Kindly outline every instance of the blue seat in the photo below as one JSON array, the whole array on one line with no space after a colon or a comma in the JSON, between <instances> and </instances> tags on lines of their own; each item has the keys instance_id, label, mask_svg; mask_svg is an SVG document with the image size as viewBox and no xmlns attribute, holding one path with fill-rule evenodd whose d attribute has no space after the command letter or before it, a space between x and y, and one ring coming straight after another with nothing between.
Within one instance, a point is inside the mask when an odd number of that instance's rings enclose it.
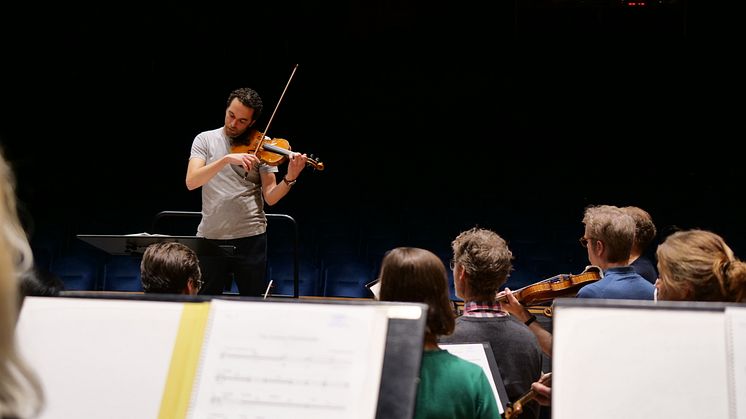
<instances>
[{"instance_id":1,"label":"blue seat","mask_svg":"<svg viewBox=\"0 0 746 419\"><path fill-rule=\"evenodd\" d=\"M61 256L53 260L50 271L57 275L64 282L64 290L72 290L97 291L97 286L100 266L97 259L83 255L72 254Z\"/></svg>"},{"instance_id":2,"label":"blue seat","mask_svg":"<svg viewBox=\"0 0 746 419\"><path fill-rule=\"evenodd\" d=\"M102 290L106 291L129 291L134 292L143 291L140 273L140 267L141 257L131 256L111 256L104 267L104 278Z\"/></svg>"},{"instance_id":3,"label":"blue seat","mask_svg":"<svg viewBox=\"0 0 746 419\"><path fill-rule=\"evenodd\" d=\"M230 287L226 286L223 293L239 295L238 287L236 282L233 278L230 283ZM232 279L234 274L231 274Z\"/></svg>"},{"instance_id":4,"label":"blue seat","mask_svg":"<svg viewBox=\"0 0 746 419\"><path fill-rule=\"evenodd\" d=\"M340 262L327 266L324 270L324 296L333 297L373 298L373 296L369 289L364 286L376 277L371 266L366 263L356 260L354 261Z\"/></svg>"},{"instance_id":5,"label":"blue seat","mask_svg":"<svg viewBox=\"0 0 746 419\"><path fill-rule=\"evenodd\" d=\"M292 254L278 254L271 255L268 261L269 267L268 272L273 285L272 294L279 295L288 295L292 296L294 293L294 262ZM307 259L301 258L299 261L298 273L299 281L299 296L317 296L320 294L319 289L319 267Z\"/></svg>"}]
</instances>

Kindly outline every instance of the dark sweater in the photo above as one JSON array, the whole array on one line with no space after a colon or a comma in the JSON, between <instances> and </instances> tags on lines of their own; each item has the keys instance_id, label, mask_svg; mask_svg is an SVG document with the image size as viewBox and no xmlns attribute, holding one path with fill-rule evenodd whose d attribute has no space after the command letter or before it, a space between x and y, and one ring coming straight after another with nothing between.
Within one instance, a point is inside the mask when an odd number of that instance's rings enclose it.
<instances>
[{"instance_id":1,"label":"dark sweater","mask_svg":"<svg viewBox=\"0 0 746 419\"><path fill-rule=\"evenodd\" d=\"M529 391L532 383L540 378L542 366L542 352L535 336L526 326L509 316L501 317L471 317L461 316L456 321L455 332L451 335L441 337L440 341L444 343L465 343L490 342L509 400L513 402ZM535 403L528 403L524 408L523 419L537 419L539 412L539 405Z\"/></svg>"}]
</instances>

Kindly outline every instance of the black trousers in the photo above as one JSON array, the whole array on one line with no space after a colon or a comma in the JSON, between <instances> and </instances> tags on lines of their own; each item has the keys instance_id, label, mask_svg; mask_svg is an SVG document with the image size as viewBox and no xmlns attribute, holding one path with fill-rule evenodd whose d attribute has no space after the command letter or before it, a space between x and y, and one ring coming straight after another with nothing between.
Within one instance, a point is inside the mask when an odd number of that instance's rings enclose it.
<instances>
[{"instance_id":1,"label":"black trousers","mask_svg":"<svg viewBox=\"0 0 746 419\"><path fill-rule=\"evenodd\" d=\"M221 255L200 257L200 266L202 273L203 286L199 293L205 295L222 295L225 289L230 289L233 280L235 280L240 296L261 296L265 291L267 283L266 277L267 263L267 235L265 233L260 235L238 239L222 240L208 240L221 248Z\"/></svg>"}]
</instances>

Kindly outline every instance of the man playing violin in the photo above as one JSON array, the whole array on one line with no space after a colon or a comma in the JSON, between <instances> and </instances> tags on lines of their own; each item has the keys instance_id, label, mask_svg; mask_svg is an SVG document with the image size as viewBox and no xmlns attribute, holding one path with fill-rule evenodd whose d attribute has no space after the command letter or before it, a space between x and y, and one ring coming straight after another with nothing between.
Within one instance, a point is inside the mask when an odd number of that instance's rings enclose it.
<instances>
[{"instance_id":1,"label":"man playing violin","mask_svg":"<svg viewBox=\"0 0 746 419\"><path fill-rule=\"evenodd\" d=\"M503 238L493 231L480 228L473 228L458 235L452 242L453 257L452 266L456 295L464 300L464 314L457 319L454 333L440 339L445 343L478 342L490 342L509 400L516 400L529 390L532 383L541 377L543 359L542 353L536 338L525 326L516 321L503 310L500 303L495 300L498 289L505 283L512 268L512 254ZM524 418L537 418L539 414L538 405L525 406Z\"/></svg>"},{"instance_id":2,"label":"man playing violin","mask_svg":"<svg viewBox=\"0 0 746 419\"><path fill-rule=\"evenodd\" d=\"M579 290L576 296L580 298L595 298L653 300L654 286L635 271L629 263L630 255L635 236L636 226L635 220L621 208L609 205L600 205L586 208L584 214L583 222L585 226L585 233L580 239L581 245L587 249L589 261L592 265L599 266L605 274L602 279Z\"/></svg>"},{"instance_id":3,"label":"man playing violin","mask_svg":"<svg viewBox=\"0 0 746 419\"><path fill-rule=\"evenodd\" d=\"M224 255L218 256L200 255L200 262L204 284L199 294L220 295L231 283L229 273L233 272L239 294L243 296L259 296L265 291L266 283L267 245L266 230L267 222L263 204L274 205L288 193L307 163L306 154L290 153L286 175L278 182L276 177L277 167L263 162L252 152L232 152L232 146L245 142L254 132L252 128L262 111L263 103L257 92L249 88L239 88L229 94L223 127L199 133L193 140L186 176L186 186L190 191L202 186L202 219L198 227L197 236L206 238L218 245Z\"/></svg>"},{"instance_id":4,"label":"man playing violin","mask_svg":"<svg viewBox=\"0 0 746 419\"><path fill-rule=\"evenodd\" d=\"M623 208L607 205L586 207L583 222L585 226L584 234L580 239L580 245L587 249L589 263L603 270L604 274L602 279L584 286L577 293L578 298L635 299L652 300L655 288L629 264L630 255L637 228L636 220ZM516 298L509 288L497 295L499 300L505 294L503 309L520 321L526 322L533 316ZM552 335L537 322L529 322L529 328L537 337L544 352L551 357L552 345Z\"/></svg>"}]
</instances>

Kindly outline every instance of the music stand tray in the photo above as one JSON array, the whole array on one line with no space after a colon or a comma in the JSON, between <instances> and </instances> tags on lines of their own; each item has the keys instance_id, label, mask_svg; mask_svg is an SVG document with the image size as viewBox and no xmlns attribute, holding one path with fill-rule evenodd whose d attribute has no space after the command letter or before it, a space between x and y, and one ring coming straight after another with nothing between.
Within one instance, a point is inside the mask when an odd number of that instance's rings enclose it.
<instances>
[{"instance_id":1,"label":"music stand tray","mask_svg":"<svg viewBox=\"0 0 746 419\"><path fill-rule=\"evenodd\" d=\"M97 235L79 234L76 237L97 248L106 252L111 255L118 255L141 256L149 245L160 242L178 242L183 244L190 248L199 256L220 256L226 254L220 247L201 237L191 236L177 236L144 234L124 235Z\"/></svg>"}]
</instances>

